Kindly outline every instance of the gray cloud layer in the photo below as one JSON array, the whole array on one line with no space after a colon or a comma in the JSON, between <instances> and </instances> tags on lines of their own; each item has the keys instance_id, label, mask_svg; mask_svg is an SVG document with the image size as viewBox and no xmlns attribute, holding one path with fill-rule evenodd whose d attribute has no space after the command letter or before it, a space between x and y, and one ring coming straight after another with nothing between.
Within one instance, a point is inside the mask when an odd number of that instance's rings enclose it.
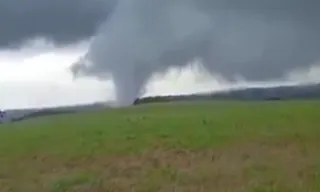
<instances>
[{"instance_id":1,"label":"gray cloud layer","mask_svg":"<svg viewBox=\"0 0 320 192\"><path fill-rule=\"evenodd\" d=\"M16 46L26 40L40 36L47 38L58 44L63 44L72 43L92 36L97 28L106 18L114 6L116 0L0 0L0 48L6 48Z\"/></svg>"},{"instance_id":2,"label":"gray cloud layer","mask_svg":"<svg viewBox=\"0 0 320 192\"><path fill-rule=\"evenodd\" d=\"M102 29L97 35L92 44L86 57L89 65L81 64L74 68L74 72L106 78L110 73L115 83L117 98L120 104L129 104L143 92L144 86L154 73L162 72L171 67L183 67L189 62L196 58L202 59L204 68L211 72L218 73L232 81L237 74L249 80L268 80L280 77L290 70L301 67L307 67L320 59L320 1L312 0L133 0L121 0L117 5L109 20L105 22Z\"/></svg>"},{"instance_id":3,"label":"gray cloud layer","mask_svg":"<svg viewBox=\"0 0 320 192\"><path fill-rule=\"evenodd\" d=\"M72 69L75 73L79 72L85 75L90 75L101 78L112 77L115 83L118 102L124 104L129 104L143 92L144 86L154 73L166 71L169 67L182 67L195 58L200 58L205 69L213 73L218 73L231 80L238 74L249 80L265 80L281 77L284 73L300 67L307 67L320 59L320 1L316 0L0 0L0 47L5 48L16 45L25 40L39 36L51 39L58 44L72 43L96 35L84 59L92 63L85 66L81 60L78 66ZM103 24L99 31L95 33L102 20Z\"/></svg>"}]
</instances>

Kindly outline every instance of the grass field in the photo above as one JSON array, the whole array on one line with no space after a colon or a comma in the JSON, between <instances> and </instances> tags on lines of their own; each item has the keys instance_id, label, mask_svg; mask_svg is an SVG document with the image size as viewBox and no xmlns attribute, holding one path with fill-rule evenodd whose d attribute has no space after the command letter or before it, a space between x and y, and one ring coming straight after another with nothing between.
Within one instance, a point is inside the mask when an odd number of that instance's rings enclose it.
<instances>
[{"instance_id":1,"label":"grass field","mask_svg":"<svg viewBox=\"0 0 320 192\"><path fill-rule=\"evenodd\" d=\"M208 192L320 192L320 101L220 102L214 102L166 103L145 105L86 113L41 118L12 124L0 125L0 192L26 192L105 192Z\"/></svg>"}]
</instances>

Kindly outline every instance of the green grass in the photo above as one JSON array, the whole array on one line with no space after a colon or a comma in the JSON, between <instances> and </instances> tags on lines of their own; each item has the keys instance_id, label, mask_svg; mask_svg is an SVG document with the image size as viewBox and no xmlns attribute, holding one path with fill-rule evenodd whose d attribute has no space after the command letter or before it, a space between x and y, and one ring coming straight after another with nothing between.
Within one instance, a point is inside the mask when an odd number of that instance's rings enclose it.
<instances>
[{"instance_id":1,"label":"green grass","mask_svg":"<svg viewBox=\"0 0 320 192\"><path fill-rule=\"evenodd\" d=\"M320 191L319 169L320 165L320 101L229 102L182 102L144 105L118 109L34 119L18 123L0 125L0 191L48 192L77 191L204 191L275 192L304 191L316 192Z\"/></svg>"}]
</instances>

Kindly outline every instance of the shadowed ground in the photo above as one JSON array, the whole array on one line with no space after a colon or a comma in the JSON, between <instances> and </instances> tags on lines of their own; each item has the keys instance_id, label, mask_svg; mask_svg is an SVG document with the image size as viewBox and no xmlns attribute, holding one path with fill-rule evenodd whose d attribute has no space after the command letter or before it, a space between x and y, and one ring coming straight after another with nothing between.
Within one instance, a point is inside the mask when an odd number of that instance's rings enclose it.
<instances>
[{"instance_id":1,"label":"shadowed ground","mask_svg":"<svg viewBox=\"0 0 320 192\"><path fill-rule=\"evenodd\" d=\"M1 126L0 135L0 191L60 192L65 191L95 192L106 191L186 191L195 192L202 191L279 192L298 192L305 191L316 192L320 190L320 102L314 101L224 102L212 102L181 102L143 105L119 109L108 109L104 111L83 113L40 118Z\"/></svg>"}]
</instances>

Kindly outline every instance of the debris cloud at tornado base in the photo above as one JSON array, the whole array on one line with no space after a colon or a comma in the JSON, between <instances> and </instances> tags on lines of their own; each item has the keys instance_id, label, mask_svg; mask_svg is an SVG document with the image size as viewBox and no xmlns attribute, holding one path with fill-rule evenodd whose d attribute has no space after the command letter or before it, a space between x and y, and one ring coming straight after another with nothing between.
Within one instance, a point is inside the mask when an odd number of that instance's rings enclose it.
<instances>
[{"instance_id":1,"label":"debris cloud at tornado base","mask_svg":"<svg viewBox=\"0 0 320 192\"><path fill-rule=\"evenodd\" d=\"M240 76L250 81L261 81L280 78L287 73L298 68L308 68L320 59L320 11L320 2L307 0L188 0L119 0L106 20L100 27L93 39L86 54L71 68L75 76L92 76L104 79L112 79L115 86L117 104L121 106L130 105L138 97L144 94L146 85L154 74L166 72L170 68L182 68L196 60L200 61L203 68L209 72L219 74L229 81L236 81L236 77Z\"/></svg>"}]
</instances>

